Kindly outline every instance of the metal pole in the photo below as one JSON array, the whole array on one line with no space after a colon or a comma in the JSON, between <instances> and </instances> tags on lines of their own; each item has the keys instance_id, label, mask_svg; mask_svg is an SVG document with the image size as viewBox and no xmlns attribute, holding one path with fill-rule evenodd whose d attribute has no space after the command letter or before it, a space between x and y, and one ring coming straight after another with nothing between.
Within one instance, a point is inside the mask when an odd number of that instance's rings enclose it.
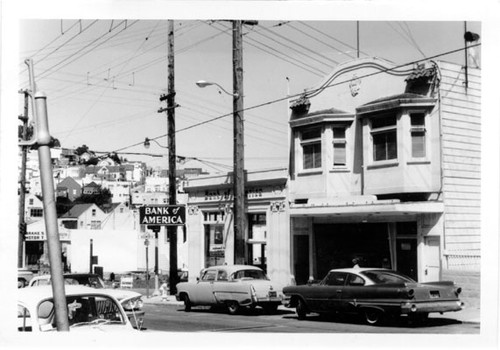
<instances>
[{"instance_id":1,"label":"metal pole","mask_svg":"<svg viewBox=\"0 0 500 350\"><path fill-rule=\"evenodd\" d=\"M149 274L149 261L148 254L149 256L148 248L149 242L147 238L146 238L145 242L146 260L146 293L147 291L146 297L149 298L149 279L150 281Z\"/></svg>"},{"instance_id":2,"label":"metal pole","mask_svg":"<svg viewBox=\"0 0 500 350\"><path fill-rule=\"evenodd\" d=\"M25 223L25 205L26 183L26 166L28 146L21 146L22 150L21 161L21 169L19 183L20 183L19 204L19 228L18 245L18 268L24 267L24 252L25 234L24 230L21 230L21 227L26 228ZM29 95L27 91L23 91L24 93L24 112L23 116L19 116L19 118L23 123L22 128L22 138L25 142L28 135L27 120L28 122Z\"/></svg>"},{"instance_id":3,"label":"metal pole","mask_svg":"<svg viewBox=\"0 0 500 350\"><path fill-rule=\"evenodd\" d=\"M242 55L242 21L237 20L233 22L233 88L234 92L233 101L234 144L233 148L234 158L233 182L234 200L234 264L245 264L245 228L244 224L245 216L244 195L245 191L244 180L244 132L243 109L243 78Z\"/></svg>"},{"instance_id":4,"label":"metal pole","mask_svg":"<svg viewBox=\"0 0 500 350\"><path fill-rule=\"evenodd\" d=\"M176 174L176 164L175 113L175 81L174 38L174 21L169 19L168 24L168 86L167 105L168 127L168 139L169 155L168 159L169 175L169 205L177 205L176 191L177 193ZM177 240L177 226L167 226L167 232L169 239L169 258L170 262L169 279L169 289L170 295L176 294L176 284L178 283Z\"/></svg>"},{"instance_id":5,"label":"metal pole","mask_svg":"<svg viewBox=\"0 0 500 350\"><path fill-rule=\"evenodd\" d=\"M158 295L159 293L158 273L159 271L159 247L158 236L160 228L160 226L158 226L154 229L155 235L155 264L154 268L155 282L155 288L154 295Z\"/></svg>"},{"instance_id":6,"label":"metal pole","mask_svg":"<svg viewBox=\"0 0 500 350\"><path fill-rule=\"evenodd\" d=\"M45 225L50 266L52 291L53 292L56 326L58 331L69 331L68 317L63 275L62 264L61 244L59 240L53 178L50 149L49 145L51 141L49 131L46 104L46 96L41 93L35 93L35 104L37 117L38 150L43 201Z\"/></svg>"},{"instance_id":7,"label":"metal pole","mask_svg":"<svg viewBox=\"0 0 500 350\"><path fill-rule=\"evenodd\" d=\"M92 273L93 261L93 239L90 239L90 246L89 263L89 273Z\"/></svg>"}]
</instances>

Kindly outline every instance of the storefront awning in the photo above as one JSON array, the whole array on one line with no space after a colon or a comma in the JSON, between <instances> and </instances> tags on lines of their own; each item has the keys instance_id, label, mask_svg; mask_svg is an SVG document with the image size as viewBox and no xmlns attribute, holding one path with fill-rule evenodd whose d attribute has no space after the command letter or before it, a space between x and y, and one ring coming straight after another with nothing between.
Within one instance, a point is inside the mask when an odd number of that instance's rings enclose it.
<instances>
[{"instance_id":1,"label":"storefront awning","mask_svg":"<svg viewBox=\"0 0 500 350\"><path fill-rule=\"evenodd\" d=\"M433 213L444 213L444 204L441 202L408 202L402 203L398 201L388 201L382 200L367 204L324 205L291 204L290 209L290 216L294 217L303 216L329 216L333 215L342 216L366 216L370 214L379 215L407 215Z\"/></svg>"}]
</instances>

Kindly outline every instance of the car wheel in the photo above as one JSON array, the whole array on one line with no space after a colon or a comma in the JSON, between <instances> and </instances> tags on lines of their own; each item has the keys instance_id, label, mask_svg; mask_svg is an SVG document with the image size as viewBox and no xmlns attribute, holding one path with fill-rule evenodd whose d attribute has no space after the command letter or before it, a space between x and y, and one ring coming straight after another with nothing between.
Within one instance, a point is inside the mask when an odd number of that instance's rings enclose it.
<instances>
[{"instance_id":1,"label":"car wheel","mask_svg":"<svg viewBox=\"0 0 500 350\"><path fill-rule=\"evenodd\" d=\"M277 312L278 306L277 304L270 304L272 305L267 305L263 306L264 312L267 314L275 314Z\"/></svg>"},{"instance_id":2,"label":"car wheel","mask_svg":"<svg viewBox=\"0 0 500 350\"><path fill-rule=\"evenodd\" d=\"M235 301L228 301L226 305L227 305L227 307L229 314L234 315L238 313L240 309L240 305Z\"/></svg>"},{"instance_id":3,"label":"car wheel","mask_svg":"<svg viewBox=\"0 0 500 350\"><path fill-rule=\"evenodd\" d=\"M379 325L382 321L383 315L381 311L377 309L371 309L369 308L364 310L364 315L366 323L372 325Z\"/></svg>"},{"instance_id":4,"label":"car wheel","mask_svg":"<svg viewBox=\"0 0 500 350\"><path fill-rule=\"evenodd\" d=\"M307 312L307 308L304 301L301 299L299 299L297 303L296 310L298 317L299 320L303 320L306 318Z\"/></svg>"},{"instance_id":5,"label":"car wheel","mask_svg":"<svg viewBox=\"0 0 500 350\"><path fill-rule=\"evenodd\" d=\"M186 294L184 294L182 300L183 298L184 306L184 311L188 312L192 310L191 309L192 305L188 295Z\"/></svg>"}]
</instances>

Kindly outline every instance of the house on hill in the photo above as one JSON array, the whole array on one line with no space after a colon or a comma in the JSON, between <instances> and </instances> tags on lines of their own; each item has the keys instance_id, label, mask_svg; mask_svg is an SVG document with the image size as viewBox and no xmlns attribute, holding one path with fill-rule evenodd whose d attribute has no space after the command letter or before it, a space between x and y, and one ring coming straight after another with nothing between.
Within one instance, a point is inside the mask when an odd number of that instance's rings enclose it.
<instances>
[{"instance_id":1,"label":"house on hill","mask_svg":"<svg viewBox=\"0 0 500 350\"><path fill-rule=\"evenodd\" d=\"M107 216L105 212L95 204L91 203L87 203L83 204L78 204L72 207L69 211L64 214L59 218L60 226L69 229L81 229L100 230L103 222L104 222Z\"/></svg>"}]
</instances>

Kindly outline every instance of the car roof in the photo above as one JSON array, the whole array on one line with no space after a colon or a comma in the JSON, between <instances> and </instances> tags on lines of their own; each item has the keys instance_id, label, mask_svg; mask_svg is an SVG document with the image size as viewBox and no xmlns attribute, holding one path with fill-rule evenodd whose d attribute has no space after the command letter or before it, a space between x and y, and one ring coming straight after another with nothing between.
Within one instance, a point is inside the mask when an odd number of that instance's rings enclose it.
<instances>
[{"instance_id":1,"label":"car roof","mask_svg":"<svg viewBox=\"0 0 500 350\"><path fill-rule=\"evenodd\" d=\"M53 297L52 286L47 285L45 286L38 286L30 288L20 288L18 291L18 301L25 302L36 300L48 299ZM108 295L108 293L103 293L101 289L97 289L89 287L78 285L65 285L65 296L71 296L85 294L103 294Z\"/></svg>"},{"instance_id":2,"label":"car roof","mask_svg":"<svg viewBox=\"0 0 500 350\"><path fill-rule=\"evenodd\" d=\"M375 271L380 271L395 272L392 270L384 268L370 267L357 267L359 268L354 267L352 268L345 268L333 269L329 271L332 272L342 272L357 273L367 271L372 271L377 270Z\"/></svg>"},{"instance_id":3,"label":"car roof","mask_svg":"<svg viewBox=\"0 0 500 350\"><path fill-rule=\"evenodd\" d=\"M213 266L203 269L206 270L225 270L229 273L232 273L236 271L243 270L252 270L263 271L260 268L252 265L220 265L218 266Z\"/></svg>"}]
</instances>

